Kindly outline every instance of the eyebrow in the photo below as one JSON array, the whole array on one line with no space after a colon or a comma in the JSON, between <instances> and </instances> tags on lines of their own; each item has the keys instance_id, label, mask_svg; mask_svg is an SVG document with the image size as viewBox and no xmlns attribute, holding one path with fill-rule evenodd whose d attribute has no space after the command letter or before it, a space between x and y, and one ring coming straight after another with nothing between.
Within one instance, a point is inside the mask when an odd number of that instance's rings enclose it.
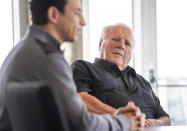
<instances>
[{"instance_id":1,"label":"eyebrow","mask_svg":"<svg viewBox=\"0 0 187 131\"><path fill-rule=\"evenodd\" d=\"M116 36L118 37L112 37L112 39L120 39L121 40L123 38Z\"/></svg>"}]
</instances>

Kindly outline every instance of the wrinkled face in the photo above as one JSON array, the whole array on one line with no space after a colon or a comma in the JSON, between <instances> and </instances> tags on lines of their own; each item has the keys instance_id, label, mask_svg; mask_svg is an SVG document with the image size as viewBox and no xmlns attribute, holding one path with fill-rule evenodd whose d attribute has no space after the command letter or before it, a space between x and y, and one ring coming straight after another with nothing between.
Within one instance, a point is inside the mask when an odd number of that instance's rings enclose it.
<instances>
[{"instance_id":1,"label":"wrinkled face","mask_svg":"<svg viewBox=\"0 0 187 131\"><path fill-rule=\"evenodd\" d=\"M105 38L103 38L100 42L99 51L100 49L100 58L116 64L117 64L121 72L122 71L128 66L128 65L132 55L133 42L133 38L130 30L122 26L115 26L111 28Z\"/></svg>"},{"instance_id":2,"label":"wrinkled face","mask_svg":"<svg viewBox=\"0 0 187 131\"><path fill-rule=\"evenodd\" d=\"M84 17L83 19L82 13L81 4L80 0L68 0L66 5L65 8L65 13L60 16L61 17L59 23L58 21L57 27L58 35L59 33L61 38L62 37L64 41L68 41L72 42L76 41L82 30L82 28L85 24Z\"/></svg>"}]
</instances>

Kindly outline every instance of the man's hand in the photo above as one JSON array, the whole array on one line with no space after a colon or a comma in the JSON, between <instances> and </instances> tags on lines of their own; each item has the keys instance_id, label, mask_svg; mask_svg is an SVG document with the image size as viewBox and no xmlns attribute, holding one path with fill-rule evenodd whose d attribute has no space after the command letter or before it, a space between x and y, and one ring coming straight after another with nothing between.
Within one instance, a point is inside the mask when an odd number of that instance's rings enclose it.
<instances>
[{"instance_id":1,"label":"man's hand","mask_svg":"<svg viewBox=\"0 0 187 131\"><path fill-rule=\"evenodd\" d=\"M145 127L158 126L162 125L162 121L155 119L146 119L145 122Z\"/></svg>"},{"instance_id":2,"label":"man's hand","mask_svg":"<svg viewBox=\"0 0 187 131\"><path fill-rule=\"evenodd\" d=\"M139 108L135 106L133 102L129 102L127 106L126 107L122 107L118 109L118 112L116 112L116 116L118 114L123 114L127 112L134 112L137 116L141 114L141 112Z\"/></svg>"},{"instance_id":3,"label":"man's hand","mask_svg":"<svg viewBox=\"0 0 187 131\"><path fill-rule=\"evenodd\" d=\"M127 112L134 112L136 116L142 115L141 114L141 113L140 109L136 106L135 106L134 102L131 101L127 103L129 104L125 107L122 107L117 110L119 110L117 114L123 114Z\"/></svg>"},{"instance_id":4,"label":"man's hand","mask_svg":"<svg viewBox=\"0 0 187 131\"><path fill-rule=\"evenodd\" d=\"M170 118L166 116L161 116L163 117L160 117L156 119L146 119L145 123L145 127L158 126L170 126L171 124Z\"/></svg>"},{"instance_id":5,"label":"man's hand","mask_svg":"<svg viewBox=\"0 0 187 131\"><path fill-rule=\"evenodd\" d=\"M124 114L126 116L130 119L131 123L131 131L143 131L144 130L145 120L145 114L141 114L140 116L136 116L133 112L128 112Z\"/></svg>"},{"instance_id":6,"label":"man's hand","mask_svg":"<svg viewBox=\"0 0 187 131\"><path fill-rule=\"evenodd\" d=\"M144 129L145 121L145 114L142 114L139 108L135 106L133 102L129 102L127 106L125 107L119 108L119 110L117 114L118 116L118 114L122 114L128 117L131 122L131 131L142 131Z\"/></svg>"}]
</instances>

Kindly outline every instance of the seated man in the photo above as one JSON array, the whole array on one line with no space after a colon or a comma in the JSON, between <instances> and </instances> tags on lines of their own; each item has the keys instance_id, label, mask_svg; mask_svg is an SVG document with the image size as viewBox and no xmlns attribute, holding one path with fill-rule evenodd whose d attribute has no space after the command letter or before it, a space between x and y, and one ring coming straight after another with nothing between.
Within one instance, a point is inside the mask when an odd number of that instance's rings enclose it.
<instances>
[{"instance_id":1,"label":"seated man","mask_svg":"<svg viewBox=\"0 0 187 131\"><path fill-rule=\"evenodd\" d=\"M118 107L126 106L129 101L134 101L135 104L140 107L141 111L146 114L146 118L145 127L154 126L159 126L170 125L170 119L168 115L161 106L158 97L154 93L148 81L146 81L143 77L136 73L134 69L128 65L131 58L134 44L133 37L131 29L127 25L120 24L108 26L104 28L101 36L99 45L100 57L95 59L94 63L90 63L86 61L81 60L77 61L72 64L74 79L81 97L86 104L88 109L93 112L101 114L109 113L113 114Z\"/></svg>"}]
</instances>

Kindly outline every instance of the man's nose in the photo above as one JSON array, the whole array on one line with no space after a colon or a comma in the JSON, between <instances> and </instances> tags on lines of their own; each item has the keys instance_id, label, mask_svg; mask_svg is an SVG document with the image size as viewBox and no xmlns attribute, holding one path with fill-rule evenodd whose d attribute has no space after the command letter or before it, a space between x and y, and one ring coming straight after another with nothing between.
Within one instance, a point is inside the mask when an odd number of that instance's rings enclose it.
<instances>
[{"instance_id":1,"label":"man's nose","mask_svg":"<svg viewBox=\"0 0 187 131\"><path fill-rule=\"evenodd\" d=\"M125 42L122 40L118 42L118 47L117 48L124 50L125 48Z\"/></svg>"},{"instance_id":2,"label":"man's nose","mask_svg":"<svg viewBox=\"0 0 187 131\"><path fill-rule=\"evenodd\" d=\"M81 26L87 25L86 24L86 23L83 16L81 14L80 22Z\"/></svg>"}]
</instances>

